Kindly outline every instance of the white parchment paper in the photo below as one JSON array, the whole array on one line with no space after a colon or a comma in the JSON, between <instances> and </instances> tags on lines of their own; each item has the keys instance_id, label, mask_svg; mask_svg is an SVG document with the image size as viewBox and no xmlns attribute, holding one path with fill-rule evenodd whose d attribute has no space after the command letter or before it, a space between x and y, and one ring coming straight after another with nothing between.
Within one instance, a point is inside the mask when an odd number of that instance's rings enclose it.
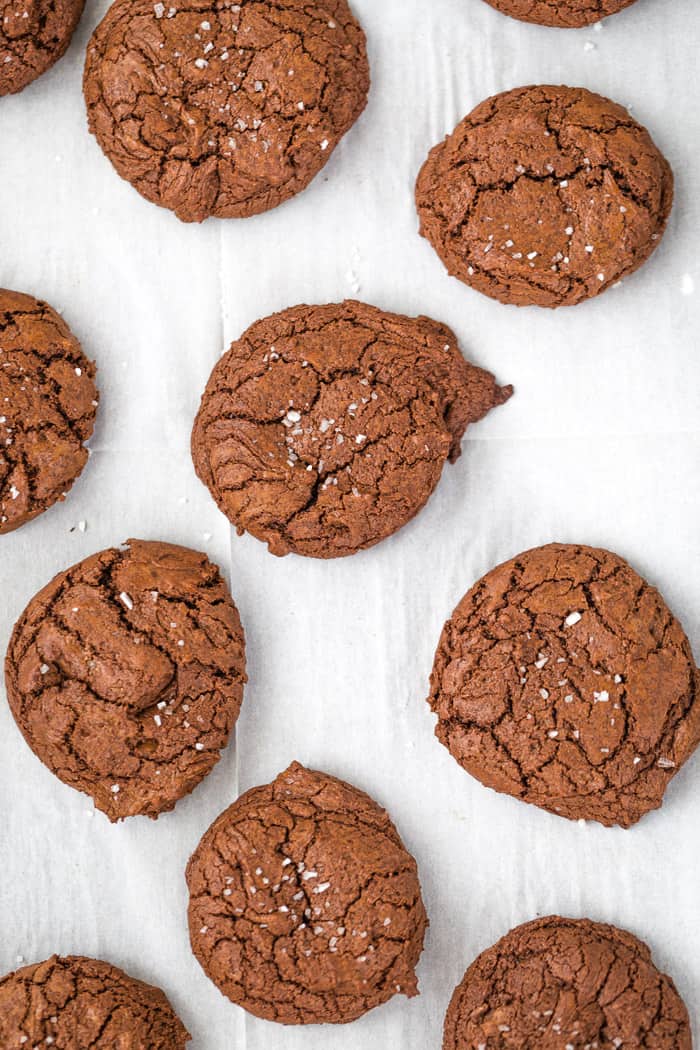
<instances>
[{"instance_id":1,"label":"white parchment paper","mask_svg":"<svg viewBox=\"0 0 700 1050\"><path fill-rule=\"evenodd\" d=\"M87 132L80 86L84 49L108 2L91 0L67 57L20 96L0 99L0 285L36 293L60 309L99 367L102 401L91 461L66 503L0 541L0 650L28 599L57 572L90 553L133 536L163 539L205 549L226 570L246 628L250 678L237 735L213 775L169 815L110 826L89 799L60 784L28 750L0 696L0 973L57 952L101 956L164 988L193 1035L192 1050L439 1050L443 1014L454 986L473 957L518 922L554 911L618 923L647 940L684 995L700 1040L700 757L673 782L664 809L628 832L572 824L488 791L464 773L433 737L433 721L423 697L441 625L465 590L491 566L530 546L555 539L605 545L620 553L664 592L700 655L700 374L699 153L698 60L700 9L697 0L643 0L598 27L580 31L547 30L506 19L480 0L352 0L368 35L374 83L369 108L307 193L263 217L189 227L144 200L116 175ZM207 375L223 348L257 317L299 302L326 302L354 296L398 312L431 314L453 326L467 355L516 386L516 397L468 434L462 459L448 470L427 509L399 535L370 551L336 563L274 558L255 540L235 537L194 474L187 448L191 424ZM420 968L421 998L395 1000L349 1027L285 1029L249 1017L218 994L188 950L184 864L210 821L244 789L269 780L294 758L351 780L387 806L419 864L431 926ZM428 149L481 99L496 91L536 81L587 86L630 106L671 160L677 176L677 202L668 235L643 271L592 303L556 312L505 308L449 279L428 244L418 238L412 184Z\"/></svg>"}]
</instances>

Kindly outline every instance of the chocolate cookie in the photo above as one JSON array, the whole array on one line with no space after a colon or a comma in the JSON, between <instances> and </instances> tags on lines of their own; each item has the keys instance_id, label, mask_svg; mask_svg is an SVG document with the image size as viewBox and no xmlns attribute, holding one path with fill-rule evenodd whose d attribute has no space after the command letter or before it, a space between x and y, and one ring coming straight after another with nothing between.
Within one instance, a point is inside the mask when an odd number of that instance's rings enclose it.
<instances>
[{"instance_id":1,"label":"chocolate cookie","mask_svg":"<svg viewBox=\"0 0 700 1050\"><path fill-rule=\"evenodd\" d=\"M465 428L511 396L512 387L498 388L491 374L465 361L449 328L427 318L408 319L354 301L339 304L294 307L254 324L217 363L204 394L191 437L195 469L222 510L240 532L247 531L267 543L274 554L296 553L321 558L340 557L373 545L400 529L423 507L439 481L445 462L457 460Z\"/></svg>"},{"instance_id":2,"label":"chocolate cookie","mask_svg":"<svg viewBox=\"0 0 700 1050\"><path fill-rule=\"evenodd\" d=\"M446 1018L442 1050L589 1050L691 1050L692 1043L688 1013L671 979L655 967L648 947L628 932L590 921L548 917L519 926L477 958L454 993Z\"/></svg>"},{"instance_id":3,"label":"chocolate cookie","mask_svg":"<svg viewBox=\"0 0 700 1050\"><path fill-rule=\"evenodd\" d=\"M631 4L635 0L487 0L495 9L520 20L552 27L572 28L590 25L618 12Z\"/></svg>"},{"instance_id":4,"label":"chocolate cookie","mask_svg":"<svg viewBox=\"0 0 700 1050\"><path fill-rule=\"evenodd\" d=\"M628 827L661 804L666 787L700 742L699 676L686 635L658 592L613 553L582 546L552 544L522 554L488 573L467 593L444 628L433 666L429 703L438 717L437 736L463 767L485 785L571 819L585 819Z\"/></svg>"},{"instance_id":5,"label":"chocolate cookie","mask_svg":"<svg viewBox=\"0 0 700 1050\"><path fill-rule=\"evenodd\" d=\"M19 92L51 67L66 51L82 13L85 0L16 0L1 0L0 5L0 96Z\"/></svg>"},{"instance_id":6,"label":"chocolate cookie","mask_svg":"<svg viewBox=\"0 0 700 1050\"><path fill-rule=\"evenodd\" d=\"M201 553L164 543L131 540L123 547L99 552L60 574L31 600L13 631L6 659L6 680L9 703L20 730L36 755L65 783L93 797L95 805L113 821L141 813L154 818L188 794L215 767L239 714L245 679L244 636L237 611L217 568Z\"/></svg>"},{"instance_id":7,"label":"chocolate cookie","mask_svg":"<svg viewBox=\"0 0 700 1050\"><path fill-rule=\"evenodd\" d=\"M673 198L673 177L670 167L647 133L621 106L581 88L539 86L516 89L490 98L478 106L443 143L433 149L417 180L416 197L422 233L430 242L452 275L502 303L551 307L576 304L598 294L639 268L655 249L665 229Z\"/></svg>"},{"instance_id":8,"label":"chocolate cookie","mask_svg":"<svg viewBox=\"0 0 700 1050\"><path fill-rule=\"evenodd\" d=\"M408 854L388 814L363 792L326 774L309 770L295 763L271 784L248 791L218 818L204 836L188 865L190 939L194 952L208 976L229 999L260 1018L288 1024L349 1023L397 994L417 995L415 969L422 950L427 923L414 859Z\"/></svg>"},{"instance_id":9,"label":"chocolate cookie","mask_svg":"<svg viewBox=\"0 0 700 1050\"><path fill-rule=\"evenodd\" d=\"M149 0L116 0L95 32L88 48L84 84L90 129L119 174L150 201L173 210L182 221L199 222L209 216L242 217L269 210L303 190L325 165L334 149L365 108L370 85L364 34L344 0L242 0L234 5L224 0L192 0L183 8Z\"/></svg>"},{"instance_id":10,"label":"chocolate cookie","mask_svg":"<svg viewBox=\"0 0 700 1050\"><path fill-rule=\"evenodd\" d=\"M92 434L98 401L94 380L96 368L85 356L79 344L61 317L47 304L27 295L0 289L0 534L12 531L63 499L89 458L84 443Z\"/></svg>"},{"instance_id":11,"label":"chocolate cookie","mask_svg":"<svg viewBox=\"0 0 700 1050\"><path fill-rule=\"evenodd\" d=\"M53 957L44 962L24 967L0 979L0 1044L5 1050L54 1046L57 1050L182 1050L191 1038L161 990L135 979L109 963L79 956Z\"/></svg>"}]
</instances>

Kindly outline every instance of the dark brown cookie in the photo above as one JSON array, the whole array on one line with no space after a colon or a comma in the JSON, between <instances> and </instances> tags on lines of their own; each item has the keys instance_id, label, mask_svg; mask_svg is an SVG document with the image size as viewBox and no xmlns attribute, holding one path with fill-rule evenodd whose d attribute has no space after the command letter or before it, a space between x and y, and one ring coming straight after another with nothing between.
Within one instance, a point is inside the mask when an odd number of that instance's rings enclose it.
<instances>
[{"instance_id":1,"label":"dark brown cookie","mask_svg":"<svg viewBox=\"0 0 700 1050\"><path fill-rule=\"evenodd\" d=\"M62 573L32 599L14 629L6 657L6 682L10 708L30 748L63 782L86 793L112 821L141 813L153 818L170 809L212 770L228 740L241 706L245 676L244 636L237 611L217 568L201 553L163 543L130 540L126 546L97 553Z\"/></svg>"},{"instance_id":2,"label":"dark brown cookie","mask_svg":"<svg viewBox=\"0 0 700 1050\"><path fill-rule=\"evenodd\" d=\"M398 994L417 995L416 967L422 950L427 923L415 861L406 850L389 816L369 796L344 782L294 763L271 784L248 791L218 818L204 836L188 865L190 939L194 952L208 976L229 999L259 1017L285 1024L347 1023Z\"/></svg>"},{"instance_id":3,"label":"dark brown cookie","mask_svg":"<svg viewBox=\"0 0 700 1050\"><path fill-rule=\"evenodd\" d=\"M191 0L185 8L150 0L116 0L91 38L85 67L84 86L90 129L119 174L149 200L174 211L183 222L199 222L209 216L244 217L271 209L304 189L327 162L334 149L365 108L370 84L364 34L345 0L245 0Z\"/></svg>"},{"instance_id":4,"label":"dark brown cookie","mask_svg":"<svg viewBox=\"0 0 700 1050\"><path fill-rule=\"evenodd\" d=\"M300 305L255 323L217 363L204 394L192 434L192 452L196 471L232 524L266 542L274 554L296 553L321 558L340 557L371 546L400 529L423 507L437 484L446 461L458 459L464 429L511 396L512 387L498 388L491 374L463 360L455 335L447 327L427 318L412 319L386 313L356 301L315 307Z\"/></svg>"},{"instance_id":5,"label":"dark brown cookie","mask_svg":"<svg viewBox=\"0 0 700 1050\"><path fill-rule=\"evenodd\" d=\"M79 344L61 317L47 304L28 295L0 289L0 534L12 531L63 499L89 458L84 444L92 434L98 401L94 380L96 368L85 356Z\"/></svg>"},{"instance_id":6,"label":"dark brown cookie","mask_svg":"<svg viewBox=\"0 0 700 1050\"><path fill-rule=\"evenodd\" d=\"M692 1043L688 1013L671 979L655 967L648 947L628 932L587 920L572 920L552 916L521 925L477 958L454 993L445 1021L443 1050L569 1050L691 1050Z\"/></svg>"},{"instance_id":7,"label":"dark brown cookie","mask_svg":"<svg viewBox=\"0 0 700 1050\"><path fill-rule=\"evenodd\" d=\"M564 28L572 28L590 25L629 6L635 0L486 0L489 4L503 13L523 21L548 26Z\"/></svg>"},{"instance_id":8,"label":"dark brown cookie","mask_svg":"<svg viewBox=\"0 0 700 1050\"><path fill-rule=\"evenodd\" d=\"M485 785L571 819L585 819L628 828L648 812L660 807L669 781L693 753L700 740L699 678L687 638L658 592L613 553L583 546L553 544L524 553L488 573L467 593L444 628L433 666L429 703L438 717L437 736L463 767Z\"/></svg>"},{"instance_id":9,"label":"dark brown cookie","mask_svg":"<svg viewBox=\"0 0 700 1050\"><path fill-rule=\"evenodd\" d=\"M82 13L86 0L0 0L0 96L19 92L51 67L66 51Z\"/></svg>"},{"instance_id":10,"label":"dark brown cookie","mask_svg":"<svg viewBox=\"0 0 700 1050\"><path fill-rule=\"evenodd\" d=\"M483 293L506 304L552 307L575 304L593 297L638 269L655 249L665 229L673 198L673 177L670 167L647 133L623 107L581 88L539 86L516 89L490 98L478 106L443 143L433 149L418 178L415 194L422 230L452 275Z\"/></svg>"},{"instance_id":11,"label":"dark brown cookie","mask_svg":"<svg viewBox=\"0 0 700 1050\"><path fill-rule=\"evenodd\" d=\"M0 979L0 1046L5 1050L37 1050L52 1046L57 1050L183 1050L191 1037L161 990L135 979L109 963L79 956L53 957L44 962L24 967Z\"/></svg>"}]
</instances>

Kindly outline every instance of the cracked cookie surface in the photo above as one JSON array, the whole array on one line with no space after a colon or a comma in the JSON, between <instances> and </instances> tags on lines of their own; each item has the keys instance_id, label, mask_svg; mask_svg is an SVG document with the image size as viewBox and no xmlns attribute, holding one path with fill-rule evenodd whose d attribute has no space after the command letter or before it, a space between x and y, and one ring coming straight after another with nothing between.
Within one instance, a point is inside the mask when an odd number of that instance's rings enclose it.
<instances>
[{"instance_id":1,"label":"cracked cookie surface","mask_svg":"<svg viewBox=\"0 0 700 1050\"><path fill-rule=\"evenodd\" d=\"M370 85L364 34L345 0L243 0L233 5L224 0L188 0L174 5L143 0L116 0L92 37L86 58L84 88L90 129L119 174L150 201L170 209L184 222L198 222L208 217L245 217L273 208L304 189L326 163L336 146L364 110Z\"/></svg>"},{"instance_id":2,"label":"cracked cookie surface","mask_svg":"<svg viewBox=\"0 0 700 1050\"><path fill-rule=\"evenodd\" d=\"M649 1050L691 1050L692 1043L688 1013L671 979L655 967L648 947L627 931L588 920L574 920L552 916L521 925L477 958L455 991L445 1019L443 1050L588 1050Z\"/></svg>"},{"instance_id":3,"label":"cracked cookie surface","mask_svg":"<svg viewBox=\"0 0 700 1050\"><path fill-rule=\"evenodd\" d=\"M489 98L464 119L447 139L432 150L418 177L415 194L422 231L452 275L486 295L507 304L553 307L576 304L595 296L638 269L654 251L666 227L673 200L673 172L645 129L621 106L579 87L538 86L521 88Z\"/></svg>"},{"instance_id":4,"label":"cracked cookie surface","mask_svg":"<svg viewBox=\"0 0 700 1050\"><path fill-rule=\"evenodd\" d=\"M124 547L99 552L60 574L31 600L13 631L6 659L6 682L10 708L27 743L44 764L65 783L93 797L95 805L113 821L141 813L153 818L172 808L212 770L226 746L240 710L245 679L244 636L238 613L218 569L201 553L164 543L132 540Z\"/></svg>"},{"instance_id":5,"label":"cracked cookie surface","mask_svg":"<svg viewBox=\"0 0 700 1050\"><path fill-rule=\"evenodd\" d=\"M53 957L43 962L24 967L0 979L0 1045L6 1050L51 1046L59 1050L183 1050L191 1038L161 990L136 979L109 963L79 956Z\"/></svg>"},{"instance_id":6,"label":"cracked cookie surface","mask_svg":"<svg viewBox=\"0 0 700 1050\"><path fill-rule=\"evenodd\" d=\"M583 546L553 544L524 553L488 573L467 593L444 628L434 662L429 702L438 719L436 735L463 767L485 785L565 817L628 827L661 804L669 781L692 755L700 740L699 678L688 640L660 594L614 553Z\"/></svg>"},{"instance_id":7,"label":"cracked cookie surface","mask_svg":"<svg viewBox=\"0 0 700 1050\"><path fill-rule=\"evenodd\" d=\"M400 317L357 302L294 307L255 323L217 363L205 391L192 434L192 454L197 473L232 524L266 542L274 554L296 553L321 558L346 556L373 545L401 528L423 507L439 481L446 460L457 460L465 428L511 396L512 387L499 388L491 374L465 361L452 331L431 319Z\"/></svg>"},{"instance_id":8,"label":"cracked cookie surface","mask_svg":"<svg viewBox=\"0 0 700 1050\"><path fill-rule=\"evenodd\" d=\"M271 784L250 790L222 814L204 836L188 865L190 939L194 952L208 976L229 999L259 1017L289 1025L351 1022L396 994L417 995L416 967L422 950L427 923L415 861L406 850L389 816L365 793L337 778L293 764Z\"/></svg>"},{"instance_id":9,"label":"cracked cookie surface","mask_svg":"<svg viewBox=\"0 0 700 1050\"><path fill-rule=\"evenodd\" d=\"M0 96L19 92L51 67L66 51L82 13L85 0L14 0L0 0Z\"/></svg>"},{"instance_id":10,"label":"cracked cookie surface","mask_svg":"<svg viewBox=\"0 0 700 1050\"><path fill-rule=\"evenodd\" d=\"M12 531L38 515L63 498L88 461L88 450L83 446L93 432L98 396L94 380L96 370L63 320L49 305L28 295L0 289L0 534Z\"/></svg>"},{"instance_id":11,"label":"cracked cookie surface","mask_svg":"<svg viewBox=\"0 0 700 1050\"><path fill-rule=\"evenodd\" d=\"M631 5L635 0L486 0L490 5L503 13L523 21L561 28L574 28L590 25L616 13Z\"/></svg>"}]
</instances>

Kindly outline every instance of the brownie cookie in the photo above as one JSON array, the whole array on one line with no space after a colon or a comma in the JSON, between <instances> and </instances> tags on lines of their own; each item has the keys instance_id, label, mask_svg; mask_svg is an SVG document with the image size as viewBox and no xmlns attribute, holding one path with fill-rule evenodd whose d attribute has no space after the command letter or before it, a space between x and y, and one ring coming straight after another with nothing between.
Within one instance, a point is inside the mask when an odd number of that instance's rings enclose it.
<instances>
[{"instance_id":1,"label":"brownie cookie","mask_svg":"<svg viewBox=\"0 0 700 1050\"><path fill-rule=\"evenodd\" d=\"M51 67L66 51L82 13L85 0L14 0L0 0L0 96L19 92Z\"/></svg>"},{"instance_id":2,"label":"brownie cookie","mask_svg":"<svg viewBox=\"0 0 700 1050\"><path fill-rule=\"evenodd\" d=\"M397 994L417 995L416 966L422 950L427 923L415 861L406 850L389 816L369 796L344 782L294 763L271 784L248 791L218 818L204 836L188 865L190 939L194 952L208 976L228 998L258 1017L290 1025L351 1022Z\"/></svg>"},{"instance_id":3,"label":"brownie cookie","mask_svg":"<svg viewBox=\"0 0 700 1050\"><path fill-rule=\"evenodd\" d=\"M149 0L116 0L95 32L88 49L83 83L90 129L119 174L149 200L174 211L184 222L199 222L208 217L245 217L271 209L304 189L324 166L335 148L364 110L370 84L364 34L344 0L239 0L192 0L183 8Z\"/></svg>"},{"instance_id":4,"label":"brownie cookie","mask_svg":"<svg viewBox=\"0 0 700 1050\"><path fill-rule=\"evenodd\" d=\"M688 1013L671 979L655 967L648 947L628 932L587 920L572 920L552 916L521 925L477 958L454 993L445 1021L443 1050L583 1050L691 1050L692 1043Z\"/></svg>"},{"instance_id":5,"label":"brownie cookie","mask_svg":"<svg viewBox=\"0 0 700 1050\"><path fill-rule=\"evenodd\" d=\"M0 534L12 531L63 499L89 458L84 444L92 434L98 401L94 379L97 368L85 356L78 342L60 316L47 304L24 294L0 289Z\"/></svg>"},{"instance_id":6,"label":"brownie cookie","mask_svg":"<svg viewBox=\"0 0 700 1050\"><path fill-rule=\"evenodd\" d=\"M618 12L631 4L635 0L487 0L495 9L520 20L552 27L572 28L590 25Z\"/></svg>"},{"instance_id":7,"label":"brownie cookie","mask_svg":"<svg viewBox=\"0 0 700 1050\"><path fill-rule=\"evenodd\" d=\"M221 509L240 532L247 531L267 543L274 554L296 553L321 558L340 557L373 545L400 529L423 507L439 481L445 462L457 460L465 428L511 396L512 387L498 388L491 374L463 360L454 332L427 318L412 319L386 313L356 301L316 307L301 305L255 323L217 363L204 394L191 439L195 469Z\"/></svg>"},{"instance_id":8,"label":"brownie cookie","mask_svg":"<svg viewBox=\"0 0 700 1050\"><path fill-rule=\"evenodd\" d=\"M661 806L666 787L700 742L699 678L687 637L658 592L615 554L583 546L552 544L522 554L488 573L467 593L444 628L434 662L429 702L439 721L435 734L463 767L485 785L568 818L630 827L648 812Z\"/></svg>"},{"instance_id":9,"label":"brownie cookie","mask_svg":"<svg viewBox=\"0 0 700 1050\"><path fill-rule=\"evenodd\" d=\"M581 88L539 86L516 89L490 98L478 106L443 143L433 149L417 180L416 197L422 233L430 242L452 275L502 303L551 307L576 304L600 293L640 267L655 249L666 226L673 199L673 177L670 167L647 133L621 106Z\"/></svg>"},{"instance_id":10,"label":"brownie cookie","mask_svg":"<svg viewBox=\"0 0 700 1050\"><path fill-rule=\"evenodd\" d=\"M95 805L113 821L141 813L153 818L172 808L213 769L239 715L245 679L244 636L237 611L218 570L203 554L165 543L130 540L127 545L97 553L60 574L32 599L15 627L6 656L6 684L11 710L31 750L65 783L93 797Z\"/></svg>"},{"instance_id":11,"label":"brownie cookie","mask_svg":"<svg viewBox=\"0 0 700 1050\"><path fill-rule=\"evenodd\" d=\"M133 978L118 968L105 962L79 956L53 957L44 962L24 967L0 979L0 1045L6 1050L52 1046L59 1050L157 1050L183 1050L191 1038L161 990Z\"/></svg>"}]
</instances>

